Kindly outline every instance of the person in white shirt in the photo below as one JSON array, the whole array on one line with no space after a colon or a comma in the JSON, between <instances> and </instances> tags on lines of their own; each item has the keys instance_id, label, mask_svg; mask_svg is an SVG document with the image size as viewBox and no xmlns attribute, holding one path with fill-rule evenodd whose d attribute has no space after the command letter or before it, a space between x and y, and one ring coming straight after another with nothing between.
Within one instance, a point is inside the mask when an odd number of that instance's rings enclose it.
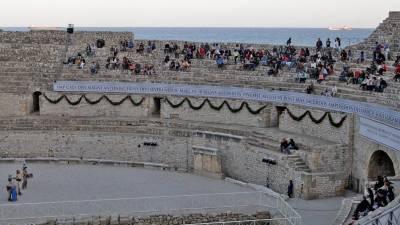
<instances>
[{"instance_id":1,"label":"person in white shirt","mask_svg":"<svg viewBox=\"0 0 400 225\"><path fill-rule=\"evenodd\" d=\"M337 93L337 89L336 85L334 85L331 90L332 96L333 97L335 97Z\"/></svg>"}]
</instances>

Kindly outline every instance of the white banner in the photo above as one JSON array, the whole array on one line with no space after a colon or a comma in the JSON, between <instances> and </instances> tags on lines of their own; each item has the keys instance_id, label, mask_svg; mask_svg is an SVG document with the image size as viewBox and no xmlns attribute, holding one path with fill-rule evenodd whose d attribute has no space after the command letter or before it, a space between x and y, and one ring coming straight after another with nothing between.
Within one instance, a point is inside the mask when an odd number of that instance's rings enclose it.
<instances>
[{"instance_id":1,"label":"white banner","mask_svg":"<svg viewBox=\"0 0 400 225\"><path fill-rule=\"evenodd\" d=\"M400 130L391 127L371 120L364 118L360 117L359 130L360 135L361 135L368 138L373 140L378 143L385 145L389 147L400 151Z\"/></svg>"},{"instance_id":2,"label":"white banner","mask_svg":"<svg viewBox=\"0 0 400 225\"><path fill-rule=\"evenodd\" d=\"M372 119L383 123L388 124L400 129L400 113L380 105L324 96L311 95L295 92L275 91L271 91L260 89L243 88L224 86L198 85L175 84L153 83L112 82L69 81L55 81L52 89L57 92L106 93L118 93L141 94L164 95L203 97L221 98L228 99L235 99L266 102L274 102L299 105L319 108L348 113L354 113L364 117Z\"/></svg>"}]
</instances>

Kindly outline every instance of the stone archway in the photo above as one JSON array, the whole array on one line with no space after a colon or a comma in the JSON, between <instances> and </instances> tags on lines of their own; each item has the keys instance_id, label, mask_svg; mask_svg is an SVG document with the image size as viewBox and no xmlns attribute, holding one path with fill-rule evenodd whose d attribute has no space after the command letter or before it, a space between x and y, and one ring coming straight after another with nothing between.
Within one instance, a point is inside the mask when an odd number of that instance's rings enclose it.
<instances>
[{"instance_id":1,"label":"stone archway","mask_svg":"<svg viewBox=\"0 0 400 225\"><path fill-rule=\"evenodd\" d=\"M32 95L32 113L39 113L40 111L40 103L39 98L41 94L42 96L42 93L38 91L35 91Z\"/></svg>"},{"instance_id":2,"label":"stone archway","mask_svg":"<svg viewBox=\"0 0 400 225\"><path fill-rule=\"evenodd\" d=\"M373 153L369 161L368 170L368 178L374 180L379 176L395 176L395 172L393 164L393 162L387 153L381 150L378 150Z\"/></svg>"}]
</instances>

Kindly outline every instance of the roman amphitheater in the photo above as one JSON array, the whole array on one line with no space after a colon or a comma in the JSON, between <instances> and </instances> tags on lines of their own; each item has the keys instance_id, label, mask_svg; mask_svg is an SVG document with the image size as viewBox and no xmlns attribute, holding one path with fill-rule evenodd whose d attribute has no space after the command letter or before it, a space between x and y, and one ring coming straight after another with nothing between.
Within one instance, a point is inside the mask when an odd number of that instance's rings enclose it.
<instances>
[{"instance_id":1,"label":"roman amphitheater","mask_svg":"<svg viewBox=\"0 0 400 225\"><path fill-rule=\"evenodd\" d=\"M314 84L315 96L304 93L309 81L305 84L297 82L295 71L284 70L276 76L267 76L265 67L259 66L253 71L241 70L237 64L227 64L221 70L212 59L192 59L190 71L171 71L162 64L165 57L164 46L174 41L155 41L156 48L150 52L136 52L141 42L147 45L148 40L135 40L134 34L126 32L82 32L48 31L8 32L2 31L0 36L0 174L3 182L24 161L35 175L26 193L15 203L7 203L3 196L0 203L0 218L1 224L139 224L214 224L218 223L273 224L309 224L284 199L289 181L293 181L295 198L310 202L344 196L348 190L357 193L363 193L368 182L374 182L377 176L388 176L395 184L400 175L400 84L393 81L394 68L390 66L384 76L389 85L383 93L363 91L357 86L340 82L337 75L329 75L326 81ZM400 12L390 12L389 16L368 39L352 48L355 55L362 50L369 51L376 41L390 42L392 54L400 53ZM120 46L122 40L133 40L135 48L117 53L120 59L126 57L140 64L150 64L154 66L153 74L136 74L128 70L104 68L112 46ZM399 224L399 197L391 203L360 220L359 224L389 224ZM96 55L86 57L88 65L83 69L65 64L69 57L85 50L87 45L104 39L105 47L96 49ZM336 219L323 224L346 224L357 203L345 197L343 203L339 203ZM288 155L281 152L280 141L284 138L295 139L299 149ZM320 96L320 92L336 85L338 92L335 97ZM370 63L347 62L351 68L365 69ZM100 63L100 70L93 75L89 69L91 61ZM257 49L273 49L272 45L242 44ZM344 64L340 61L333 66L338 75ZM237 44L221 43L224 48L234 49ZM397 222L388 223L387 215L395 217ZM183 215L174 215L185 210L189 213ZM185 42L175 42L182 48ZM109 190L101 193L101 187Z\"/></svg>"}]
</instances>

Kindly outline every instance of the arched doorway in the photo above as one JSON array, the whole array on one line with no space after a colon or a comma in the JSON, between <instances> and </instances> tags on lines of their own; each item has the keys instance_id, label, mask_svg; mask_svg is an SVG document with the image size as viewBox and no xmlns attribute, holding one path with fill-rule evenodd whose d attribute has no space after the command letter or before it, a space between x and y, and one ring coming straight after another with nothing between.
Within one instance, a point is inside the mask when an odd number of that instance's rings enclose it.
<instances>
[{"instance_id":1,"label":"arched doorway","mask_svg":"<svg viewBox=\"0 0 400 225\"><path fill-rule=\"evenodd\" d=\"M392 160L390 158L384 151L378 150L373 153L370 159L368 167L368 178L374 180L379 176L395 176L395 172Z\"/></svg>"},{"instance_id":2,"label":"arched doorway","mask_svg":"<svg viewBox=\"0 0 400 225\"><path fill-rule=\"evenodd\" d=\"M33 99L32 104L33 102L32 109L32 113L39 113L40 111L40 107L39 96L43 94L42 93L38 91L36 91L35 93L34 91L32 98L33 96Z\"/></svg>"}]
</instances>

